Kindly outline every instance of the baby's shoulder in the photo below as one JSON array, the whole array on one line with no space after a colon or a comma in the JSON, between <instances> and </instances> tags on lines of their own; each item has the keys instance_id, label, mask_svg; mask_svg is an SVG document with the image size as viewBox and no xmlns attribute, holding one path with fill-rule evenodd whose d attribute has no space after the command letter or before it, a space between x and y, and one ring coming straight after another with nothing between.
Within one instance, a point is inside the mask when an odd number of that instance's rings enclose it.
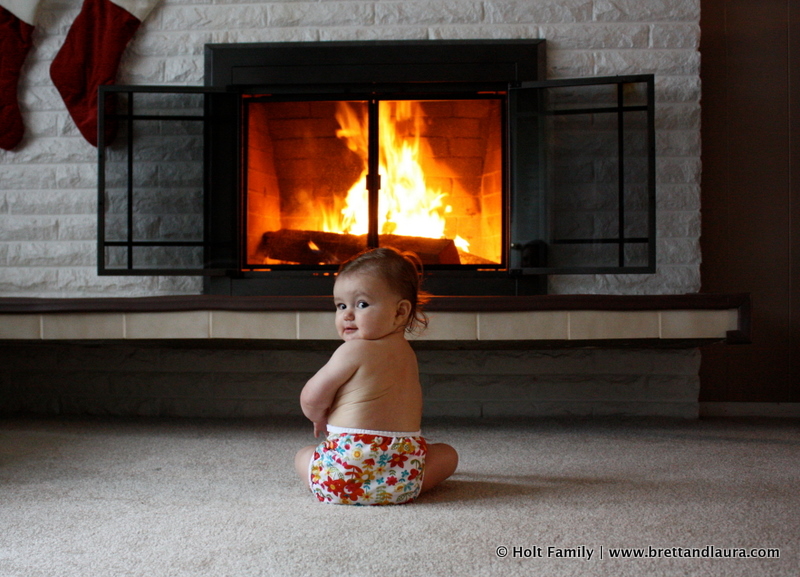
<instances>
[{"instance_id":1,"label":"baby's shoulder","mask_svg":"<svg viewBox=\"0 0 800 577\"><path fill-rule=\"evenodd\" d=\"M344 355L361 356L369 358L374 358L376 354L390 354L412 350L407 341L402 336L399 338L363 339L356 339L342 343L336 351Z\"/></svg>"},{"instance_id":2,"label":"baby's shoulder","mask_svg":"<svg viewBox=\"0 0 800 577\"><path fill-rule=\"evenodd\" d=\"M347 341L339 345L334 354L334 357L347 358L352 361L356 361L360 358L365 358L374 353L376 348L373 342L371 341L360 339Z\"/></svg>"}]
</instances>

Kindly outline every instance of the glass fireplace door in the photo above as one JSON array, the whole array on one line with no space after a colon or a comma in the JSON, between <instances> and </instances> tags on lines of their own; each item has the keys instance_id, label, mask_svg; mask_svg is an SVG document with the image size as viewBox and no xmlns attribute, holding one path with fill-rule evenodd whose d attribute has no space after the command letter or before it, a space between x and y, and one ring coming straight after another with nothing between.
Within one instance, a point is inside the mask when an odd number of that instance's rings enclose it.
<instances>
[{"instance_id":1,"label":"glass fireplace door","mask_svg":"<svg viewBox=\"0 0 800 577\"><path fill-rule=\"evenodd\" d=\"M511 269L527 274L651 273L655 271L655 163L654 80L652 75L627 76L525 83L510 91L511 179Z\"/></svg>"},{"instance_id":2,"label":"glass fireplace door","mask_svg":"<svg viewBox=\"0 0 800 577\"><path fill-rule=\"evenodd\" d=\"M656 270L654 80L652 75L523 83L496 91L364 94L325 96L254 95L205 87L100 87L101 95L115 93L121 98L116 113L100 110L101 136L106 122L119 122L118 139L98 147L98 275L204 275L237 280L266 278L283 294L328 294L329 274L343 261L365 248L388 245L420 254L436 290L458 294L530 294L526 279L555 274L651 273Z\"/></svg>"}]
</instances>

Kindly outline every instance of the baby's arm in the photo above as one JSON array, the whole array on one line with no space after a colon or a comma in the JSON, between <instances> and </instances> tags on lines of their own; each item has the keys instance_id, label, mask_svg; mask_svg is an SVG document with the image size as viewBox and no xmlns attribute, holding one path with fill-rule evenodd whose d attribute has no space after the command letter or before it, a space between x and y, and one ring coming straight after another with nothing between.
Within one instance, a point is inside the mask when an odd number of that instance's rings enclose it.
<instances>
[{"instance_id":1,"label":"baby's arm","mask_svg":"<svg viewBox=\"0 0 800 577\"><path fill-rule=\"evenodd\" d=\"M314 437L325 431L328 415L338 390L344 384L353 376L360 365L356 351L352 350L355 340L343 344L335 351L329 360L305 385L300 396L301 407L305 416L314 423Z\"/></svg>"}]
</instances>

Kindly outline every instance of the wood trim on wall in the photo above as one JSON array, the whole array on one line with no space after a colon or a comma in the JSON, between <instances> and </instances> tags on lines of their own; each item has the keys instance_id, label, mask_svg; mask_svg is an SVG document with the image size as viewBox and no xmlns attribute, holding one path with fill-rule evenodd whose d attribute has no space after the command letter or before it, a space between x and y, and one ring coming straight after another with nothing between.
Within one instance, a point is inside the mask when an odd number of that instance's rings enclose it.
<instances>
[{"instance_id":1,"label":"wood trim on wall","mask_svg":"<svg viewBox=\"0 0 800 577\"><path fill-rule=\"evenodd\" d=\"M800 313L796 287L800 285L800 212L798 135L800 131L798 77L800 69L800 18L797 0L701 0L702 161L703 165L702 188L701 278L703 292L751 292L754 302L752 344L735 348L711 346L702 348L700 401L706 402L795 402L800 400Z\"/></svg>"}]
</instances>

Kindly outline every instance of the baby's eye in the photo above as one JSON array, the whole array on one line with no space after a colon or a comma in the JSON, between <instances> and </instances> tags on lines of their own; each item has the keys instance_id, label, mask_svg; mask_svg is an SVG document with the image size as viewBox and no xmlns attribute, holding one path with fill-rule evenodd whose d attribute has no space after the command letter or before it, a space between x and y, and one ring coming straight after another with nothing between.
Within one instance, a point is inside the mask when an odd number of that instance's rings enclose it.
<instances>
[{"instance_id":1,"label":"baby's eye","mask_svg":"<svg viewBox=\"0 0 800 577\"><path fill-rule=\"evenodd\" d=\"M346 308L346 304L344 303L337 303L335 306L337 310L345 310Z\"/></svg>"},{"instance_id":2,"label":"baby's eye","mask_svg":"<svg viewBox=\"0 0 800 577\"><path fill-rule=\"evenodd\" d=\"M357 303L357 307L362 309L367 307L370 305L366 302L364 301L360 301Z\"/></svg>"}]
</instances>

